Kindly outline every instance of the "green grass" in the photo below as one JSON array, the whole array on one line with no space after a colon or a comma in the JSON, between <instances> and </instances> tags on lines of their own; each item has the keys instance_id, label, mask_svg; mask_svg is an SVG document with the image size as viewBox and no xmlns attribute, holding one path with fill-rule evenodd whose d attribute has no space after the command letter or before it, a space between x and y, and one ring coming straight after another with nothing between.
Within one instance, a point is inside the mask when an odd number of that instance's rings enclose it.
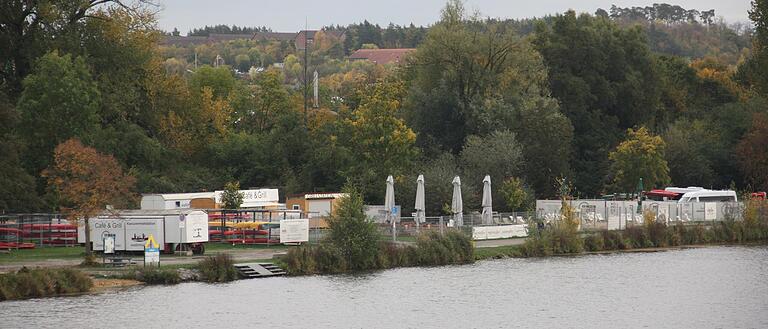
<instances>
[{"instance_id":1,"label":"green grass","mask_svg":"<svg viewBox=\"0 0 768 329\"><path fill-rule=\"evenodd\" d=\"M489 247L475 248L475 260L493 259L513 257L520 257L520 245L510 245L508 246Z\"/></svg>"},{"instance_id":2,"label":"green grass","mask_svg":"<svg viewBox=\"0 0 768 329\"><path fill-rule=\"evenodd\" d=\"M84 247L55 247L43 248L29 249L11 250L10 253L0 253L0 264L34 261L41 261L51 259L75 259L83 257Z\"/></svg>"}]
</instances>

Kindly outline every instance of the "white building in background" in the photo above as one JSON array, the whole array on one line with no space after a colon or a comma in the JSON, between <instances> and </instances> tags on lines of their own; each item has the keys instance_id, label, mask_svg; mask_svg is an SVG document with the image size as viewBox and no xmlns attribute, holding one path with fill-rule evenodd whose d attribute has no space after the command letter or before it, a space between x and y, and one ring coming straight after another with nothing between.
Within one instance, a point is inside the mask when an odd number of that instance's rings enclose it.
<instances>
[{"instance_id":1,"label":"white building in background","mask_svg":"<svg viewBox=\"0 0 768 329\"><path fill-rule=\"evenodd\" d=\"M155 194L147 194L142 196L141 205L141 210L161 210L184 209L218 209L222 208L221 197L224 191L215 191L213 192L183 193ZM239 190L243 195L243 202L240 208L261 209L279 209L284 205L279 203L279 194L278 189L252 189L250 190Z\"/></svg>"},{"instance_id":2,"label":"white building in background","mask_svg":"<svg viewBox=\"0 0 768 329\"><path fill-rule=\"evenodd\" d=\"M255 189L251 190L239 190L243 195L243 203L241 204L241 208L252 208L275 209L282 205L279 202L279 194L278 189ZM225 191L214 191L217 208L222 207L222 203L221 198L224 192Z\"/></svg>"},{"instance_id":3,"label":"white building in background","mask_svg":"<svg viewBox=\"0 0 768 329\"><path fill-rule=\"evenodd\" d=\"M179 209L202 208L214 208L214 192L200 192L198 193L181 193L159 194L146 194L142 196L141 202L140 206L142 210L164 210Z\"/></svg>"}]
</instances>

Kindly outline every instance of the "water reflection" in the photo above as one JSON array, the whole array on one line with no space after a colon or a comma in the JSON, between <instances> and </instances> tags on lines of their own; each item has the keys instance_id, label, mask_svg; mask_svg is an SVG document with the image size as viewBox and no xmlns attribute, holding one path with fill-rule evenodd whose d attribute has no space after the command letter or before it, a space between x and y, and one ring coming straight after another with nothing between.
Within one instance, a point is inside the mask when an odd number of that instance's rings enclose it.
<instances>
[{"instance_id":1,"label":"water reflection","mask_svg":"<svg viewBox=\"0 0 768 329\"><path fill-rule=\"evenodd\" d=\"M354 275L324 276L246 280L225 284L188 283L175 286L132 288L126 291L68 298L56 298L0 303L0 327L144 327L182 328L203 326L242 328L265 327L286 328L486 328L535 327L613 328L617 327L734 328L768 328L768 276L768 247L713 247L708 248L637 254L618 254L538 259L517 259L486 261L472 265L428 268L408 268Z\"/></svg>"}]
</instances>

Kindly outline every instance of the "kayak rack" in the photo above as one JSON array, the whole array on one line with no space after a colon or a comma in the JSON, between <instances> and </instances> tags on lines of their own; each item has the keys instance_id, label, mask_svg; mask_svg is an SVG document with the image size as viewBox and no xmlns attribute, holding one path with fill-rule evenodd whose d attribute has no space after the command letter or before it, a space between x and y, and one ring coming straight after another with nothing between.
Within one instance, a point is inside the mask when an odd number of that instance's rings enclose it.
<instances>
[{"instance_id":1,"label":"kayak rack","mask_svg":"<svg viewBox=\"0 0 768 329\"><path fill-rule=\"evenodd\" d=\"M236 264L234 265L240 275L244 278L257 278L277 276L281 276L286 274L285 270L272 263L242 263L240 264Z\"/></svg>"}]
</instances>

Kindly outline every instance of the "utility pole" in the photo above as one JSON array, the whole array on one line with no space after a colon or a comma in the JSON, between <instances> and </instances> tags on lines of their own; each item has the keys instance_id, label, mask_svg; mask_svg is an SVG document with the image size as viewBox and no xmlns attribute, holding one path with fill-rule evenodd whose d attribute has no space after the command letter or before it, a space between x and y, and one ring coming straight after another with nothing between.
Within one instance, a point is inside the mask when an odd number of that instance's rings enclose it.
<instances>
[{"instance_id":1,"label":"utility pole","mask_svg":"<svg viewBox=\"0 0 768 329\"><path fill-rule=\"evenodd\" d=\"M305 16L304 44L304 63L303 68L304 90L304 125L305 129L308 129L307 121L308 107L308 78L307 74L308 62L308 38L307 19Z\"/></svg>"}]
</instances>

